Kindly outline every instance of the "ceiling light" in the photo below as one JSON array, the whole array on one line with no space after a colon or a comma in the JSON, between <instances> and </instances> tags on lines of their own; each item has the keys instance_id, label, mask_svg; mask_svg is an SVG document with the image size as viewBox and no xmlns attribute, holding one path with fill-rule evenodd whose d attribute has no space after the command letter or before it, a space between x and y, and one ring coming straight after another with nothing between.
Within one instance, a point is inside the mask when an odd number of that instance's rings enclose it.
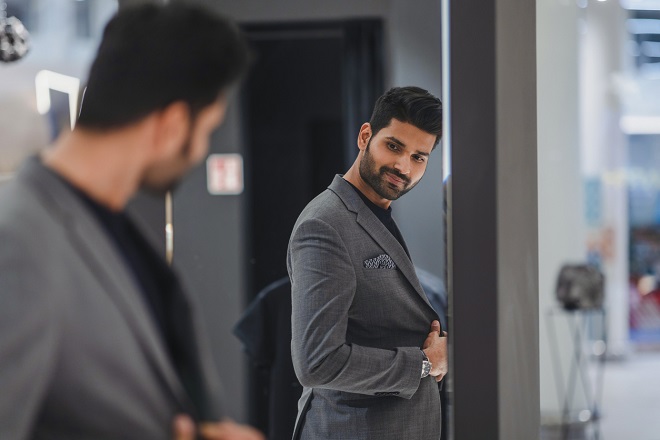
<instances>
[{"instance_id":1,"label":"ceiling light","mask_svg":"<svg viewBox=\"0 0 660 440\"><path fill-rule=\"evenodd\" d=\"M633 10L660 10L660 0L620 0L621 5L624 9Z\"/></svg>"}]
</instances>

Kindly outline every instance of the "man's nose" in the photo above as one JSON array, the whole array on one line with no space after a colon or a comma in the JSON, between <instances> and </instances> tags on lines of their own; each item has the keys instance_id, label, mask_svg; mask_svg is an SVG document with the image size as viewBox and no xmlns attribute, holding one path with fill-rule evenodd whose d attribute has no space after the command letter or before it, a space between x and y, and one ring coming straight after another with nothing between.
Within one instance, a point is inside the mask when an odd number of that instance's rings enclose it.
<instances>
[{"instance_id":1,"label":"man's nose","mask_svg":"<svg viewBox=\"0 0 660 440\"><path fill-rule=\"evenodd\" d=\"M394 168L403 175L408 175L410 172L411 168L409 159L404 157L399 157L401 158L398 158L394 165Z\"/></svg>"}]
</instances>

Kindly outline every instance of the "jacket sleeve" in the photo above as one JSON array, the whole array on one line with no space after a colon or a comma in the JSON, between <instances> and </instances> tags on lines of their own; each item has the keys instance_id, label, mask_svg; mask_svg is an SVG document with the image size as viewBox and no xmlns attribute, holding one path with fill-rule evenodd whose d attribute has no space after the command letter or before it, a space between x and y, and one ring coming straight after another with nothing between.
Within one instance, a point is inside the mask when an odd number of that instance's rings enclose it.
<instances>
[{"instance_id":1,"label":"jacket sleeve","mask_svg":"<svg viewBox=\"0 0 660 440\"><path fill-rule=\"evenodd\" d=\"M34 271L35 260L13 237L0 231L0 391L0 439L25 439L30 437L35 420L48 386L56 360L58 335L57 324L59 307L50 298L47 292L40 285L39 274Z\"/></svg>"},{"instance_id":2,"label":"jacket sleeve","mask_svg":"<svg viewBox=\"0 0 660 440\"><path fill-rule=\"evenodd\" d=\"M360 346L346 342L349 312L356 290L356 273L345 244L336 230L327 223L319 219L304 220L294 230L289 245L287 263L292 285L292 358L297 377L304 386L329 389L371 395L389 394L409 399L413 396L421 380L422 353L418 347L403 347L388 349Z\"/></svg>"}]
</instances>

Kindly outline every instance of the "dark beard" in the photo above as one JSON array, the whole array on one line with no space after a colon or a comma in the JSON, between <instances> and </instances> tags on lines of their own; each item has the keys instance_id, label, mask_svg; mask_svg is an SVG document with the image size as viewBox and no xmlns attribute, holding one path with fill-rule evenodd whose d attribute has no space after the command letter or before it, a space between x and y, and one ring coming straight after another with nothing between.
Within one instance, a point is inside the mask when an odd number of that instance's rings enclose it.
<instances>
[{"instance_id":1,"label":"dark beard","mask_svg":"<svg viewBox=\"0 0 660 440\"><path fill-rule=\"evenodd\" d=\"M369 153L370 141L369 141L359 166L359 172L362 179L382 198L388 200L396 200L408 192L417 185L418 182L411 185L410 179L393 168L383 166L378 171L372 157ZM394 186L388 182L385 176L386 173L390 173L403 181L405 185L402 190Z\"/></svg>"},{"instance_id":2,"label":"dark beard","mask_svg":"<svg viewBox=\"0 0 660 440\"><path fill-rule=\"evenodd\" d=\"M144 192L151 195L160 197L165 195L168 192L174 192L181 184L184 177L191 170L187 170L176 176L172 176L171 180L167 182L162 182L159 186L148 185L143 182L140 189ZM181 148L180 153L183 158L189 154L191 147L191 142L192 134L190 131Z\"/></svg>"}]
</instances>

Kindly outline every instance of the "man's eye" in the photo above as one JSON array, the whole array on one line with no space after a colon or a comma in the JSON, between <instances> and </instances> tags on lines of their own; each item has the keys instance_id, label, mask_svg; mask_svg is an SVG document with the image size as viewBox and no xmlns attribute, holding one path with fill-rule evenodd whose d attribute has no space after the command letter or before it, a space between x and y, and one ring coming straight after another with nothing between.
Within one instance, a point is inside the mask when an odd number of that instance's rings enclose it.
<instances>
[{"instance_id":1,"label":"man's eye","mask_svg":"<svg viewBox=\"0 0 660 440\"><path fill-rule=\"evenodd\" d=\"M413 159L418 162L423 163L425 160L426 159L422 156L417 155L413 155Z\"/></svg>"},{"instance_id":2,"label":"man's eye","mask_svg":"<svg viewBox=\"0 0 660 440\"><path fill-rule=\"evenodd\" d=\"M397 151L398 150L398 146L397 145L392 143L388 143L387 145L389 149L393 151Z\"/></svg>"}]
</instances>

